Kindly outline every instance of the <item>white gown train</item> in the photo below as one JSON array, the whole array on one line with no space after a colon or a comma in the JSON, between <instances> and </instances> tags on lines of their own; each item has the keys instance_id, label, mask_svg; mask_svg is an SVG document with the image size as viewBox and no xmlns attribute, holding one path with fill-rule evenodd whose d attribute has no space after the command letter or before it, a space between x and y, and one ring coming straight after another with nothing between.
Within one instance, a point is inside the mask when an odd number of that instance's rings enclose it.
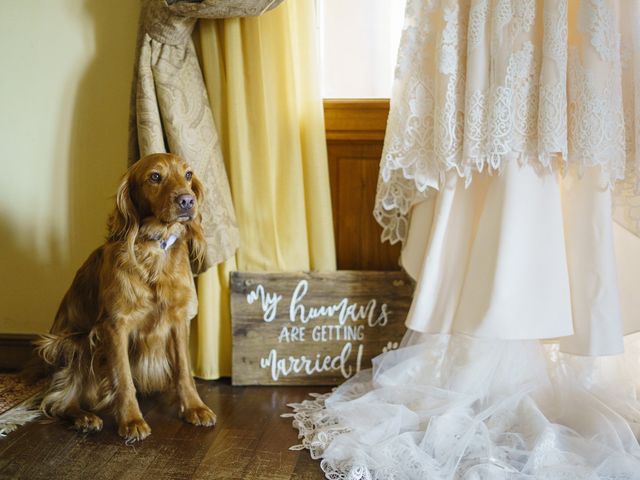
<instances>
[{"instance_id":1,"label":"white gown train","mask_svg":"<svg viewBox=\"0 0 640 480\"><path fill-rule=\"evenodd\" d=\"M408 331L400 348L376 357L372 369L361 372L333 392L290 406L303 443L331 480L427 479L432 480L640 480L640 333L640 272L640 197L637 193L640 165L640 0L409 0L381 165L374 215L383 228L383 240L403 242L401 264L417 283L407 322Z\"/></svg>"}]
</instances>

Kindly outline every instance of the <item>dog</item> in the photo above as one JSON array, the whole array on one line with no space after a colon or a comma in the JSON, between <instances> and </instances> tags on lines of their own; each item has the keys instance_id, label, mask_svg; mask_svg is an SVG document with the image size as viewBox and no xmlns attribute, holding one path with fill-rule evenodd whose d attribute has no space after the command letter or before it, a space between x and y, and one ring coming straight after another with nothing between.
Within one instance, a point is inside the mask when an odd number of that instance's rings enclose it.
<instances>
[{"instance_id":1,"label":"dog","mask_svg":"<svg viewBox=\"0 0 640 480\"><path fill-rule=\"evenodd\" d=\"M92 253L78 271L60 306L49 334L41 336L36 342L36 351L51 380L40 407L46 415L69 420L77 430L85 432L100 431L104 422L96 413L110 409L115 416L119 435L130 442L145 439L151 432L140 411L136 395L175 389L180 415L186 421L194 425L213 426L217 420L214 412L201 400L192 377L188 350L189 324L197 312L197 299L192 268L203 262L206 247L199 210L203 196L203 187L184 159L172 154L154 154L137 161L125 174L117 191L115 208L108 221L108 235L105 243Z\"/></svg>"}]
</instances>

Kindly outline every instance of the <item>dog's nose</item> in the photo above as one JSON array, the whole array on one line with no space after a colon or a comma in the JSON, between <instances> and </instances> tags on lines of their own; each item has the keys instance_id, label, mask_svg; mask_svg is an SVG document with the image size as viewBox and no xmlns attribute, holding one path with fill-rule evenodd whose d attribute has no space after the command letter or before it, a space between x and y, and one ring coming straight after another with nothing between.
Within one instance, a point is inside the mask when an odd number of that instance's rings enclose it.
<instances>
[{"instance_id":1,"label":"dog's nose","mask_svg":"<svg viewBox=\"0 0 640 480\"><path fill-rule=\"evenodd\" d=\"M195 203L195 199L193 195L187 194L182 194L177 197L176 201L181 209L184 210L189 210L193 209Z\"/></svg>"}]
</instances>

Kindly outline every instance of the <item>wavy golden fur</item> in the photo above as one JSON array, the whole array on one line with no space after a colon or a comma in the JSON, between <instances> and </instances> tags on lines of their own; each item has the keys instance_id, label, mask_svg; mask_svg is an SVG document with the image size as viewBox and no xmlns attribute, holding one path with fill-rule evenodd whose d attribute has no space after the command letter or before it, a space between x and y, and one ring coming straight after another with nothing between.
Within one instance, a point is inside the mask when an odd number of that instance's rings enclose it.
<instances>
[{"instance_id":1,"label":"wavy golden fur","mask_svg":"<svg viewBox=\"0 0 640 480\"><path fill-rule=\"evenodd\" d=\"M215 424L215 414L199 398L191 373L188 349L189 322L197 313L197 300L191 265L202 263L206 247L197 206L202 203L203 187L184 160L172 154L154 154L144 158L132 166L123 178L116 196L116 206L108 222L108 236L106 242L92 253L79 270L62 301L49 334L37 340L37 351L51 373L51 382L40 407L47 415L69 419L78 430L97 431L102 428L102 419L95 413L111 409L117 421L119 434L129 441L142 440L152 432L143 418L136 397L136 392L147 393L175 388L181 416L190 424L211 426Z\"/></svg>"}]
</instances>

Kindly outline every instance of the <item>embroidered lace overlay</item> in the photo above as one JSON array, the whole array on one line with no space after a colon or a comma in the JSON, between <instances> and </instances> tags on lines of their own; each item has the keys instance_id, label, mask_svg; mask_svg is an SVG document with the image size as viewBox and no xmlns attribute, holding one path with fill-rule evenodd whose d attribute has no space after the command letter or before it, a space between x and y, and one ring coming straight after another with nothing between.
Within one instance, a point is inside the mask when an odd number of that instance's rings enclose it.
<instances>
[{"instance_id":1,"label":"embroidered lace overlay","mask_svg":"<svg viewBox=\"0 0 640 480\"><path fill-rule=\"evenodd\" d=\"M640 167L640 73L640 0L408 0L383 154L381 162L374 216L383 228L382 239L395 243L406 238L410 208L440 187L446 172L454 168L469 185L475 172L499 171L506 160L534 164L542 169L599 166L609 175L611 185L623 181L616 190L616 219L640 236L637 189Z\"/></svg>"}]
</instances>

